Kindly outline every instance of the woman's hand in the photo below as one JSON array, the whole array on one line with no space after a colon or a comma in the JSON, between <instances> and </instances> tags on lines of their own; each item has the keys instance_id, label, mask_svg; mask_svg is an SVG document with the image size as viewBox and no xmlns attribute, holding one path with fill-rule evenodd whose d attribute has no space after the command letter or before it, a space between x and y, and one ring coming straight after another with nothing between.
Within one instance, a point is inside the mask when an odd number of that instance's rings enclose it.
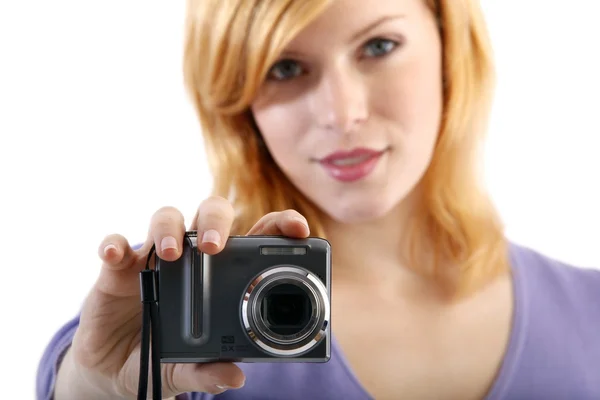
<instances>
[{"instance_id":1,"label":"woman's hand","mask_svg":"<svg viewBox=\"0 0 600 400\"><path fill-rule=\"evenodd\" d=\"M156 254L162 259L169 261L177 260L181 255L184 235L186 230L181 212L174 208L166 207L157 211L151 219L147 240L140 249L134 250L123 236L116 234L106 237L99 247L99 255L103 262L99 276L86 299L82 308L79 325L70 348L62 361L58 376L55 393L55 399L93 398L136 398L138 386L142 311L139 288L139 272L144 269L149 250L155 245ZM214 394L243 386L245 378L241 370L232 363L217 362L202 364L185 363L161 365L164 398L172 397L184 392L206 392ZM234 218L234 210L228 201L220 197L210 197L201 204L191 227L198 231L198 247L203 252L213 255L221 251L230 233ZM302 238L309 236L309 229L305 218L294 210L266 214L249 230L248 235L281 235Z\"/></svg>"}]
</instances>

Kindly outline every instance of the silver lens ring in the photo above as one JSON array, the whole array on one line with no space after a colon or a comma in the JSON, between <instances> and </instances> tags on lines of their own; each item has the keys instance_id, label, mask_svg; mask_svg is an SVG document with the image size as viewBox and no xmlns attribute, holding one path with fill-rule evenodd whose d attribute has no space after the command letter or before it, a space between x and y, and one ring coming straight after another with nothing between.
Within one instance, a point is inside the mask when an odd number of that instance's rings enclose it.
<instances>
[{"instance_id":1,"label":"silver lens ring","mask_svg":"<svg viewBox=\"0 0 600 400\"><path fill-rule=\"evenodd\" d=\"M303 280L296 277L281 275L275 275L268 282L256 289L256 294L253 298L250 304L251 321L258 332L271 342L281 345L290 345L301 342L314 331L318 325L322 312L322 305L318 295L314 289ZM276 333L269 328L261 316L260 310L262 302L270 289L284 284L293 285L301 289L307 296L311 304L311 314L309 320L304 327L299 332L287 335L280 334Z\"/></svg>"},{"instance_id":2,"label":"silver lens ring","mask_svg":"<svg viewBox=\"0 0 600 400\"><path fill-rule=\"evenodd\" d=\"M276 356L297 356L314 348L326 335L330 319L330 308L327 290L319 278L303 268L291 265L281 265L265 271L255 278L245 291L241 306L241 318L245 329L250 339L263 350ZM281 335L270 330L263 320L260 314L260 307L265 294L272 288L283 284L292 284L302 289L310 299L312 311L309 321L302 330L292 335Z\"/></svg>"}]
</instances>

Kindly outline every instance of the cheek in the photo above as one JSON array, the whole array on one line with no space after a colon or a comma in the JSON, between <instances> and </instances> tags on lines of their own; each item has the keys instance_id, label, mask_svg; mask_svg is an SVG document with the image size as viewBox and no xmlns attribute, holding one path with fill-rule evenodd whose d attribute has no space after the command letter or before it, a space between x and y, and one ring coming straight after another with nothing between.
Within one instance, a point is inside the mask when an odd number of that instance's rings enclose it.
<instances>
[{"instance_id":1,"label":"cheek","mask_svg":"<svg viewBox=\"0 0 600 400\"><path fill-rule=\"evenodd\" d=\"M419 57L383 74L385 84L381 84L374 96L373 102L376 112L389 129L390 140L396 149L397 157L393 158L391 168L395 171L401 171L407 181L398 182L399 185L412 185L412 181L418 180L427 168L431 160L439 132L441 122L443 102L442 79L441 67L436 58L428 57Z\"/></svg>"},{"instance_id":2,"label":"cheek","mask_svg":"<svg viewBox=\"0 0 600 400\"><path fill-rule=\"evenodd\" d=\"M442 99L442 87L441 70L435 63L423 62L417 60L385 72L379 81L377 90L373 92L372 104L375 104L376 112L387 119L401 124L405 133L410 135L423 134L432 130L436 131L441 117Z\"/></svg>"},{"instance_id":3,"label":"cheek","mask_svg":"<svg viewBox=\"0 0 600 400\"><path fill-rule=\"evenodd\" d=\"M301 157L302 151L302 142L307 126L306 122L308 118L303 113L303 108L301 104L295 103L289 103L287 104L269 105L260 107L256 107L252 109L255 120L264 140L266 145L274 159L283 170L288 170L290 165L296 160Z\"/></svg>"}]
</instances>

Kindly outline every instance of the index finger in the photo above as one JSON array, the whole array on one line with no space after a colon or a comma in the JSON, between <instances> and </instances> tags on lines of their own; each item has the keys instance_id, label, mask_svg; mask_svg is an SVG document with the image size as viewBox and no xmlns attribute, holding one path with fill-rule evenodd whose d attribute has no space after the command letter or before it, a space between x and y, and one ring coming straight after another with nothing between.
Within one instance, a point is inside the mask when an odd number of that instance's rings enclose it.
<instances>
[{"instance_id":1,"label":"index finger","mask_svg":"<svg viewBox=\"0 0 600 400\"><path fill-rule=\"evenodd\" d=\"M246 235L280 235L299 238L306 238L311 233L306 218L296 211L291 209L285 211L269 213L262 217L250 230Z\"/></svg>"},{"instance_id":2,"label":"index finger","mask_svg":"<svg viewBox=\"0 0 600 400\"><path fill-rule=\"evenodd\" d=\"M232 206L228 200L219 196L211 196L201 203L192 224L191 229L196 230L198 235L198 249L203 252L212 255L221 251L224 247L226 241L230 234L235 214Z\"/></svg>"}]
</instances>

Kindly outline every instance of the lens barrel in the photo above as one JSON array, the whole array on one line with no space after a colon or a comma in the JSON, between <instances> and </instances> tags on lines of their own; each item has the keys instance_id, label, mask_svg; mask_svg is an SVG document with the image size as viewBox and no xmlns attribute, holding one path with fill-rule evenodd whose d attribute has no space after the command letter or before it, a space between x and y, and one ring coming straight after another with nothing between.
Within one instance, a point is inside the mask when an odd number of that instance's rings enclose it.
<instances>
[{"instance_id":1,"label":"lens barrel","mask_svg":"<svg viewBox=\"0 0 600 400\"><path fill-rule=\"evenodd\" d=\"M309 271L303 268L291 265L282 265L265 270L249 284L242 300L241 311L242 322L249 337L254 342L264 351L274 356L281 357L297 356L311 350L323 339L326 334L330 318L330 306L327 291L320 279Z\"/></svg>"}]
</instances>

